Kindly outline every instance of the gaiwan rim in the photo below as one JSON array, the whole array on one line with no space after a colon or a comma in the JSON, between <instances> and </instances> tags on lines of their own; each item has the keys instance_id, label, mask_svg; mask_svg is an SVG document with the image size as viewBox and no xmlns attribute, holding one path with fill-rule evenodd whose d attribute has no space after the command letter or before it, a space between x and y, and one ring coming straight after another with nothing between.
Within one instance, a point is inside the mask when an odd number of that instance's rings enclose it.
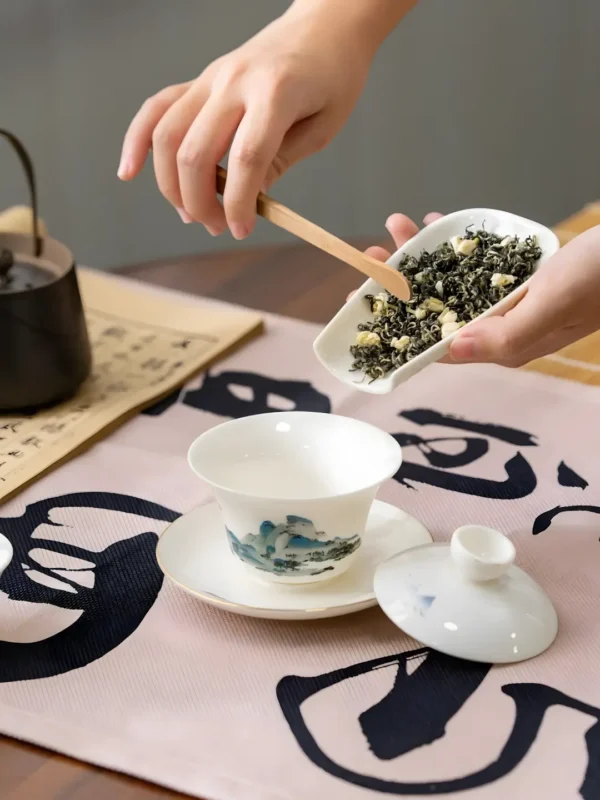
<instances>
[{"instance_id":1,"label":"gaiwan rim","mask_svg":"<svg viewBox=\"0 0 600 800\"><path fill-rule=\"evenodd\" d=\"M242 497L261 500L302 502L323 501L335 498L343 498L378 487L397 473L402 463L402 449L399 443L388 433L369 423L342 415L319 412L299 411L282 411L280 412L264 412L235 419L216 425L201 434L193 441L188 450L187 459L190 467L194 474L212 488ZM393 469L381 470L376 479L357 488L342 492L334 492L304 496L300 495L292 497L275 496L258 492L247 492L231 488L208 478L194 465L194 454L200 443L217 436L223 429L239 427L250 424L250 420L266 417L275 420L285 421L291 418L325 418L345 421L355 427L360 427L381 439L385 439L388 447L397 454Z\"/></svg>"}]
</instances>

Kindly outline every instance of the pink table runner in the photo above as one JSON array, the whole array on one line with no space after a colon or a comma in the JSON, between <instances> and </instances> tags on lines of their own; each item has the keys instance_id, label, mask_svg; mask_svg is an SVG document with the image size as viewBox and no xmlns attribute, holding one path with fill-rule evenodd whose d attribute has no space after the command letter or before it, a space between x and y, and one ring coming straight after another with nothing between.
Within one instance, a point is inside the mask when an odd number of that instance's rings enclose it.
<instances>
[{"instance_id":1,"label":"pink table runner","mask_svg":"<svg viewBox=\"0 0 600 800\"><path fill-rule=\"evenodd\" d=\"M494 367L433 367L383 399L350 392L320 369L311 350L315 327L271 317L266 334L150 412L139 416L87 453L38 482L0 510L0 529L15 545L15 561L0 580L0 731L92 763L128 773L208 800L370 800L380 796L418 797L592 799L600 797L600 613L600 556L599 389L531 372L512 372ZM240 618L205 606L164 581L153 557L157 534L175 517L209 500L209 494L188 471L185 455L189 442L202 431L227 418L281 408L329 411L366 419L397 435L404 448L405 465L380 496L424 520L437 540L447 539L457 525L472 520L498 527L516 540L519 563L547 588L559 611L560 635L548 653L528 663L502 668L470 664L431 653L399 632L378 610L318 623L280 623Z\"/></svg>"}]
</instances>

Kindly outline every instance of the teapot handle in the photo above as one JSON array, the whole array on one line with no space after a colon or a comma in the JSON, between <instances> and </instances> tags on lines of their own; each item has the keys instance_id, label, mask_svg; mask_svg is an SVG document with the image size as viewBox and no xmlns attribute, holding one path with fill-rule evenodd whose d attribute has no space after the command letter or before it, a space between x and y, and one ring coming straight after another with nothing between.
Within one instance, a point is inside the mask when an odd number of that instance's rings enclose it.
<instances>
[{"instance_id":1,"label":"teapot handle","mask_svg":"<svg viewBox=\"0 0 600 800\"><path fill-rule=\"evenodd\" d=\"M0 129L0 135L5 137L13 147L19 157L25 173L29 189L33 220L33 228L32 233L34 240L34 251L36 258L41 255L43 247L43 239L39 234L38 207L36 181L32 161L26 149L22 143L15 135L4 129Z\"/></svg>"}]
</instances>

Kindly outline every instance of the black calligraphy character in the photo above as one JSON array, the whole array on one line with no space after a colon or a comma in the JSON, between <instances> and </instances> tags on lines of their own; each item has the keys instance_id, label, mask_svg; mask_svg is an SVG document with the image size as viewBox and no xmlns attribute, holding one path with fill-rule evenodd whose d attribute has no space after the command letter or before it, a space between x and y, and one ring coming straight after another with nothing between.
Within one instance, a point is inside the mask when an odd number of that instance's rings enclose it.
<instances>
[{"instance_id":1,"label":"black calligraphy character","mask_svg":"<svg viewBox=\"0 0 600 800\"><path fill-rule=\"evenodd\" d=\"M118 326L113 326L106 328L103 332L103 336L112 338L116 339L120 341L126 336L127 332L125 328Z\"/></svg>"},{"instance_id":2,"label":"black calligraphy character","mask_svg":"<svg viewBox=\"0 0 600 800\"><path fill-rule=\"evenodd\" d=\"M42 446L42 441L36 436L31 436L21 441L21 443L26 446L32 446L38 449Z\"/></svg>"},{"instance_id":3,"label":"black calligraphy character","mask_svg":"<svg viewBox=\"0 0 600 800\"><path fill-rule=\"evenodd\" d=\"M359 725L367 747L377 760L389 762L446 737L446 728L485 679L491 667L459 660L422 648L417 650L377 659L313 677L286 676L277 685L277 697L285 719L301 749L312 763L327 773L350 784L384 794L403 796L446 795L488 785L504 777L517 767L530 750L538 734L547 711L554 706L562 706L590 716L595 722L585 735L588 764L579 792L582 800L597 800L600 796L600 710L543 684L516 683L503 686L501 691L513 700L515 707L514 722L496 759L473 773L449 779L422 782L394 780L378 776L376 766L369 775L355 771L355 752L346 759L334 760L328 753L327 733L313 728L325 715L315 717L316 723L309 724L305 718L304 704L309 698L327 705L327 716L341 716L345 709L339 705L339 693L329 691L345 681L368 680L368 676L382 669L396 669L393 687L382 700L361 714L354 722ZM416 659L421 660L416 669L409 670L410 663ZM335 749L339 753L339 739Z\"/></svg>"},{"instance_id":4,"label":"black calligraphy character","mask_svg":"<svg viewBox=\"0 0 600 800\"><path fill-rule=\"evenodd\" d=\"M557 474L557 478L558 482L561 486L578 488L585 490L589 485L588 481L587 481L562 461L561 462L558 467Z\"/></svg>"},{"instance_id":5,"label":"black calligraphy character","mask_svg":"<svg viewBox=\"0 0 600 800\"><path fill-rule=\"evenodd\" d=\"M170 378L172 374L183 366L183 362L175 362L169 366L168 370L160 374L150 381L150 385L155 386L165 382ZM150 411L154 410L154 413L149 414L154 416L158 415L155 410L160 406L164 410L172 405L178 397L181 390L179 389L172 393L163 401L151 406Z\"/></svg>"},{"instance_id":6,"label":"black calligraphy character","mask_svg":"<svg viewBox=\"0 0 600 800\"><path fill-rule=\"evenodd\" d=\"M184 403L198 409L229 417L237 418L253 414L266 413L272 411L289 410L330 412L331 405L328 397L317 391L308 381L279 380L254 373L246 372L229 371L214 375L207 374L200 388L186 393Z\"/></svg>"},{"instance_id":7,"label":"black calligraphy character","mask_svg":"<svg viewBox=\"0 0 600 800\"><path fill-rule=\"evenodd\" d=\"M172 348L187 349L190 345L192 340L186 339L183 340L179 341L172 344Z\"/></svg>"},{"instance_id":8,"label":"black calligraphy character","mask_svg":"<svg viewBox=\"0 0 600 800\"><path fill-rule=\"evenodd\" d=\"M554 518L559 515L568 512L586 512L596 514L600 514L600 507L589 505L574 505L570 506L557 506L537 516L534 522L532 530L533 536L546 531L550 527Z\"/></svg>"},{"instance_id":9,"label":"black calligraphy character","mask_svg":"<svg viewBox=\"0 0 600 800\"><path fill-rule=\"evenodd\" d=\"M449 469L463 467L472 464L489 451L489 438L520 447L538 446L532 435L520 430L494 424L475 422L451 415L445 415L430 409L415 409L399 413L400 416L420 426L435 425L480 434L476 436L433 437L424 438L417 434L398 433L393 436L403 448L416 447L431 466L426 466L405 460L395 478L400 483L412 489L412 481L422 483L452 491L481 497L497 499L517 499L532 494L537 484L536 474L520 451L504 463L506 478L502 481L480 478L449 472ZM458 443L463 445L463 450L455 454L450 454L431 446L437 443Z\"/></svg>"},{"instance_id":10,"label":"black calligraphy character","mask_svg":"<svg viewBox=\"0 0 600 800\"><path fill-rule=\"evenodd\" d=\"M9 431L14 434L18 433L18 431L21 425L21 422L10 422L0 425L0 430Z\"/></svg>"},{"instance_id":11,"label":"black calligraphy character","mask_svg":"<svg viewBox=\"0 0 600 800\"><path fill-rule=\"evenodd\" d=\"M54 434L59 433L66 427L66 423L47 423L42 426L41 430L47 433Z\"/></svg>"},{"instance_id":12,"label":"black calligraphy character","mask_svg":"<svg viewBox=\"0 0 600 800\"><path fill-rule=\"evenodd\" d=\"M108 393L120 393L127 392L129 387L124 381L117 381L107 386L106 388Z\"/></svg>"},{"instance_id":13,"label":"black calligraphy character","mask_svg":"<svg viewBox=\"0 0 600 800\"><path fill-rule=\"evenodd\" d=\"M4 593L3 618L8 620L13 612L25 641L4 641L0 630L0 682L37 680L79 669L103 657L133 634L155 602L164 580L156 561L155 552L158 534L165 524L173 521L180 515L171 509L133 496L100 492L84 492L49 498L29 505L20 517L0 517L0 529L13 545L14 557L0 579L0 591ZM107 526L116 534L104 549L89 548L90 532L107 530ZM26 613L22 604L32 604L35 638L28 635ZM52 613L44 615L43 609L52 606ZM48 535L52 529L58 531L54 539Z\"/></svg>"},{"instance_id":14,"label":"black calligraphy character","mask_svg":"<svg viewBox=\"0 0 600 800\"><path fill-rule=\"evenodd\" d=\"M166 359L160 359L153 357L148 359L141 365L142 369L146 369L154 371L160 370L166 363Z\"/></svg>"},{"instance_id":15,"label":"black calligraphy character","mask_svg":"<svg viewBox=\"0 0 600 800\"><path fill-rule=\"evenodd\" d=\"M92 403L90 402L83 402L75 405L72 409L73 413L82 413L88 410L92 407Z\"/></svg>"},{"instance_id":16,"label":"black calligraphy character","mask_svg":"<svg viewBox=\"0 0 600 800\"><path fill-rule=\"evenodd\" d=\"M23 457L24 453L20 450L15 450L8 452L7 455L14 458L18 458Z\"/></svg>"},{"instance_id":17,"label":"black calligraphy character","mask_svg":"<svg viewBox=\"0 0 600 800\"><path fill-rule=\"evenodd\" d=\"M254 373L247 372L227 371L216 375L206 374L200 388L182 392L178 389L154 406L143 412L152 416L158 416L180 400L186 405L226 417L238 418L249 415L283 410L316 411L328 414L331 410L331 404L328 396L318 391L308 381L279 380Z\"/></svg>"}]
</instances>

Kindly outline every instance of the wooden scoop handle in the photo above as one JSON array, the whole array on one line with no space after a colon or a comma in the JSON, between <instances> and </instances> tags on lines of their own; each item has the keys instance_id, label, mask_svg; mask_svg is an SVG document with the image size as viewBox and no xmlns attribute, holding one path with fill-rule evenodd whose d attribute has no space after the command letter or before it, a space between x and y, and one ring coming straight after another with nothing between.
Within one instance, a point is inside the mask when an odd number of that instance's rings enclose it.
<instances>
[{"instance_id":1,"label":"wooden scoop handle","mask_svg":"<svg viewBox=\"0 0 600 800\"><path fill-rule=\"evenodd\" d=\"M365 255L355 248L319 227L265 194L260 192L257 201L257 211L259 215L285 230L328 253L353 267L377 282L391 294L402 300L406 301L411 298L411 286L403 275L392 267ZM220 165L217 169L217 192L222 195L225 189L227 173Z\"/></svg>"}]
</instances>

